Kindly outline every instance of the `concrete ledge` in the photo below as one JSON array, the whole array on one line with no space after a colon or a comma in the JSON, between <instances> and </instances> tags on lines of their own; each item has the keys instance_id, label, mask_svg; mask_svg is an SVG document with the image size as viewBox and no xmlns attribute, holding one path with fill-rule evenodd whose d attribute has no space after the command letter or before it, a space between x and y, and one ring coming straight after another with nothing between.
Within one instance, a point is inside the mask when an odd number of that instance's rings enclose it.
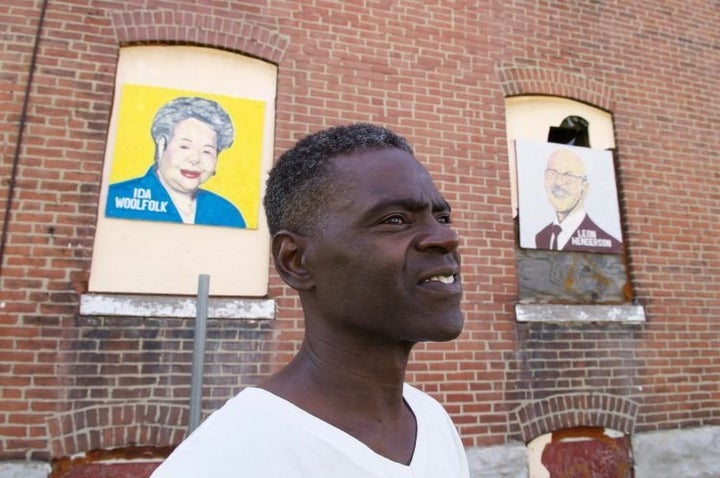
<instances>
[{"instance_id":1,"label":"concrete ledge","mask_svg":"<svg viewBox=\"0 0 720 478\"><path fill-rule=\"evenodd\" d=\"M196 318L196 297L182 297L139 295L105 294L90 293L81 295L79 314L85 316L118 316L192 318ZM208 318L270 320L275 319L275 301L270 299L254 299L210 298L208 302Z\"/></svg>"},{"instance_id":2,"label":"concrete ledge","mask_svg":"<svg viewBox=\"0 0 720 478\"><path fill-rule=\"evenodd\" d=\"M6 462L0 462L0 478L46 478L52 469L48 463L32 461L8 461Z\"/></svg>"},{"instance_id":3,"label":"concrete ledge","mask_svg":"<svg viewBox=\"0 0 720 478\"><path fill-rule=\"evenodd\" d=\"M627 323L644 323L646 319L643 307L638 305L579 305L557 304L515 304L516 318L518 322L585 322L589 323L596 322Z\"/></svg>"}]
</instances>

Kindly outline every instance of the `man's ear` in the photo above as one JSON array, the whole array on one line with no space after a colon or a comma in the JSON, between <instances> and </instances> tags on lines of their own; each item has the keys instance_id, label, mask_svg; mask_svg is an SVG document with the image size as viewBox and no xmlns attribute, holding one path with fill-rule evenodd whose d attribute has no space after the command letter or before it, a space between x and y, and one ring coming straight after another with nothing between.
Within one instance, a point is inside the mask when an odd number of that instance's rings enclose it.
<instances>
[{"instance_id":1,"label":"man's ear","mask_svg":"<svg viewBox=\"0 0 720 478\"><path fill-rule=\"evenodd\" d=\"M306 237L296 233L287 231L280 231L273 236L272 241L272 254L276 270L283 280L291 287L296 290L307 290L313 287L312 278L310 272L306 266Z\"/></svg>"}]
</instances>

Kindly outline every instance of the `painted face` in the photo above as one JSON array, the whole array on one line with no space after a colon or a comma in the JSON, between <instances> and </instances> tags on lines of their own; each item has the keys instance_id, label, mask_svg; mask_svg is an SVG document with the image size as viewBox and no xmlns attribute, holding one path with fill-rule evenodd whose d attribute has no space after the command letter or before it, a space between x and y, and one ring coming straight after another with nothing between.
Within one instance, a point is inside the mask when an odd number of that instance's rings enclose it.
<instances>
[{"instance_id":1,"label":"painted face","mask_svg":"<svg viewBox=\"0 0 720 478\"><path fill-rule=\"evenodd\" d=\"M182 194L194 194L200 186L214 174L217 162L217 144L215 131L205 123L193 118L189 118L178 123L173 130L173 135L166 144L161 140L159 146L158 174L164 185Z\"/></svg>"},{"instance_id":2,"label":"painted face","mask_svg":"<svg viewBox=\"0 0 720 478\"><path fill-rule=\"evenodd\" d=\"M544 185L549 201L561 220L577 208L582 207L587 190L587 183L585 169L583 162L577 155L567 150L559 150L552 154L548 160Z\"/></svg>"},{"instance_id":3,"label":"painted face","mask_svg":"<svg viewBox=\"0 0 720 478\"><path fill-rule=\"evenodd\" d=\"M319 308L326 322L349 331L358 336L365 334L374 340L397 342L441 341L453 339L462 331L463 321L460 306L462 292L457 234L450 228L450 207L435 187L428 172L412 155L397 149L387 149L332 159L331 173L341 186L331 197L331 203L319 219L319 233L311 235L307 251L307 264L311 271Z\"/></svg>"}]
</instances>

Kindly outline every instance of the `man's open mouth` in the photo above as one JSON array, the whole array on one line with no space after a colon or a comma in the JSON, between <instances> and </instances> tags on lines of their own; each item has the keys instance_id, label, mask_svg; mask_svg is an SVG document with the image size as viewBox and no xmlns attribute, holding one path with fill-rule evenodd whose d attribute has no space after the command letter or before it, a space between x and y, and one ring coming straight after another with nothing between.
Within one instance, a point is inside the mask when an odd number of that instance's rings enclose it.
<instances>
[{"instance_id":1,"label":"man's open mouth","mask_svg":"<svg viewBox=\"0 0 720 478\"><path fill-rule=\"evenodd\" d=\"M435 282L440 282L446 284L453 284L456 280L456 276L453 274L438 274L422 281L422 283Z\"/></svg>"}]
</instances>

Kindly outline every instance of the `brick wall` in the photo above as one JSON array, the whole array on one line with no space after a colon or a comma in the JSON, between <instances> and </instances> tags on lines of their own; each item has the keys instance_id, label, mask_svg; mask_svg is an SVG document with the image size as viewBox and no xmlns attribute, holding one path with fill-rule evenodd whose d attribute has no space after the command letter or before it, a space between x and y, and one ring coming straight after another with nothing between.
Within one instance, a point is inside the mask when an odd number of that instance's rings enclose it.
<instances>
[{"instance_id":1,"label":"brick wall","mask_svg":"<svg viewBox=\"0 0 720 478\"><path fill-rule=\"evenodd\" d=\"M67 399L73 403L73 407L48 416L51 449L54 456L65 456L101 443L105 447L121 447L130 443L141 443L161 446L176 444L187 430L194 327L193 321L181 319L78 317L73 324L73 335L64 351L59 372ZM269 372L266 364L270 362L272 335L268 321L245 321L210 319L207 324L205 374L202 406L204 415L216 409L245 386L256 384L258 379Z\"/></svg>"},{"instance_id":2,"label":"brick wall","mask_svg":"<svg viewBox=\"0 0 720 478\"><path fill-rule=\"evenodd\" d=\"M190 323L181 319L78 317L78 301L87 281L118 47L138 43L200 44L251 55L279 64L275 156L306 133L338 122L369 121L387 124L409 138L454 207L464 258L466 330L457 342L417 346L408 378L440 399L452 413L467 445L487 445L527 439L554 426L618 426L630 432L720 424L720 237L719 138L714 122L720 108L717 8L707 1L628 2L440 1L433 2L323 1L48 1L29 100L9 216L0 283L0 458L46 459L95 448L177 442L185 423ZM547 94L571 97L613 112L627 247L635 299L646 307L648 323L630 326L516 324L512 310L517 298L515 233L512 220L503 103L506 94ZM272 274L269 296L278 302L278 320L273 323L211 322L205 412L217 407L223 399L288 360L302 337L300 307L294 295ZM7 204L41 1L9 0L0 5L0 171L2 212Z\"/></svg>"}]
</instances>

